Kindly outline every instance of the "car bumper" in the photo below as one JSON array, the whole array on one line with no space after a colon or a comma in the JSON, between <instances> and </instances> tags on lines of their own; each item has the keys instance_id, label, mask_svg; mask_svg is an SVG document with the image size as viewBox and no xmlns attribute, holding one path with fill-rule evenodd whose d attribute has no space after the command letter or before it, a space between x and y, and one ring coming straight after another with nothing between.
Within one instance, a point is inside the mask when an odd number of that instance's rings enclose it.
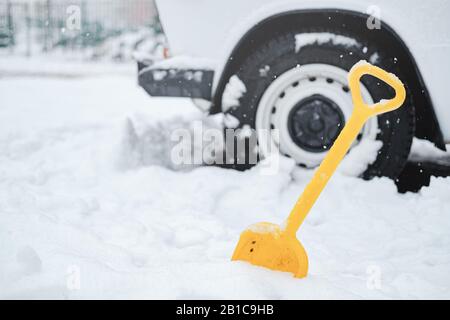
<instances>
[{"instance_id":1,"label":"car bumper","mask_svg":"<svg viewBox=\"0 0 450 320\"><path fill-rule=\"evenodd\" d=\"M202 99L210 101L212 97L212 85L214 77L214 71L209 69L197 68L160 67L149 62L138 62L138 84L150 95L156 97L186 97L196 99Z\"/></svg>"}]
</instances>

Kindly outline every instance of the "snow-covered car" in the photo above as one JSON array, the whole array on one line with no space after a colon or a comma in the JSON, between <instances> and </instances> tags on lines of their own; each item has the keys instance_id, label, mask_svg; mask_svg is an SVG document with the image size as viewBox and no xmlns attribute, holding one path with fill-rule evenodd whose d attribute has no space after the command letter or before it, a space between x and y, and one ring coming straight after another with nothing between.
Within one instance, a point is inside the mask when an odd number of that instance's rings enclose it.
<instances>
[{"instance_id":1,"label":"snow-covered car","mask_svg":"<svg viewBox=\"0 0 450 320\"><path fill-rule=\"evenodd\" d=\"M448 85L450 70L450 1L386 0L371 1L335 0L313 1L243 0L214 1L192 0L162 0L157 2L160 18L168 40L170 56L164 61L139 62L139 83L151 96L176 96L193 98L197 105L212 114L222 112L235 121L228 121L239 128L278 129L279 137L274 142L281 153L294 159L300 165L313 168L319 165L351 113L353 107L347 81L348 70L358 61L366 60L399 76L406 86L408 95L404 107L394 112L378 116L366 124L348 156L356 153L355 159L365 163L354 163L355 171L363 177L384 176L396 178L405 166L414 137L431 141L437 147L445 151L445 144L450 142L450 92ZM367 103L391 97L393 91L387 85L372 77L366 76L362 79L362 92ZM259 148L260 155L264 157L264 148Z\"/></svg>"}]
</instances>

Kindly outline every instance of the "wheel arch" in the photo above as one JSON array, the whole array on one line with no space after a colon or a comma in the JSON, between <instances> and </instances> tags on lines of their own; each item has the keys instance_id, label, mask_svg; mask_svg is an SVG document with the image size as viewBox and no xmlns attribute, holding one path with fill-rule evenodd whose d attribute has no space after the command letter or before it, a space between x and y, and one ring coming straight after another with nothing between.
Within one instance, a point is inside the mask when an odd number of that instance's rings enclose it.
<instances>
[{"instance_id":1,"label":"wheel arch","mask_svg":"<svg viewBox=\"0 0 450 320\"><path fill-rule=\"evenodd\" d=\"M234 48L226 64L218 82L213 99L211 113L221 112L221 96L228 80L236 71L247 54L254 49L267 38L284 32L302 28L322 28L326 26L349 35L362 38L369 42L379 43L388 48L398 59L400 67L408 79L414 79L410 84L410 88L416 108L416 137L431 141L438 147L445 150L445 145L442 133L434 111L433 105L428 91L418 66L408 47L397 33L385 22L381 21L381 29L369 30L366 25L369 16L359 12L337 9L311 9L307 10L296 10L274 15L261 21L248 31L240 40Z\"/></svg>"}]
</instances>

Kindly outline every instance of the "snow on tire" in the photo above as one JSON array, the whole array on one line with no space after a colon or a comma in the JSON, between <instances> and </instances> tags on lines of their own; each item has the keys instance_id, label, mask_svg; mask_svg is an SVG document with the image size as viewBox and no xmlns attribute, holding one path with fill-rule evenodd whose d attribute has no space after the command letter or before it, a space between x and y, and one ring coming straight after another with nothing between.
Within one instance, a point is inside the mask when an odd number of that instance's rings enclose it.
<instances>
[{"instance_id":1,"label":"snow on tire","mask_svg":"<svg viewBox=\"0 0 450 320\"><path fill-rule=\"evenodd\" d=\"M279 141L274 138L272 142L281 154L293 158L299 165L310 168L318 167L348 119L353 109L351 94L347 85L347 74L351 67L360 60L369 60L374 64L398 75L407 85L408 79L402 78L402 71L396 68L395 57L389 57L389 51L375 44L368 45L362 40L348 35L336 34L331 30L324 30L312 32L301 30L278 35L254 48L234 73L224 91L222 110L239 121L238 129L248 125L258 132L262 129L273 130L277 129L279 133ZM414 134L415 123L414 116L414 106L409 96L403 108L374 118L366 124L343 163L341 170L346 174L370 178L376 176L384 176L395 178L400 174L406 162ZM362 80L362 90L365 101L369 103L392 97L394 91L387 85L371 76L364 76ZM264 158L265 154L264 146L269 143L259 141L259 157ZM236 164L232 167L239 169L246 169L252 166L248 163Z\"/></svg>"}]
</instances>

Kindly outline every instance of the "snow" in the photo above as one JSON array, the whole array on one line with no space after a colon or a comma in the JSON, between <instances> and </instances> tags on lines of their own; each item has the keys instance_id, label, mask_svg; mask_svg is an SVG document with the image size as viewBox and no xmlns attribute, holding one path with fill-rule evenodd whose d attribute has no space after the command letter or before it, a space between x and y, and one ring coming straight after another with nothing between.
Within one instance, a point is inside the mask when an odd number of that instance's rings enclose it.
<instances>
[{"instance_id":1,"label":"snow","mask_svg":"<svg viewBox=\"0 0 450 320\"><path fill-rule=\"evenodd\" d=\"M65 77L70 78L77 77L96 76L107 75L111 73L132 76L136 75L136 62L116 63L106 61L98 62L89 62L76 58L69 59L64 56L52 56L51 58L43 56L34 57L31 59L25 57L15 56L0 56L0 77L21 77L25 76L32 77Z\"/></svg>"},{"instance_id":2,"label":"snow","mask_svg":"<svg viewBox=\"0 0 450 320\"><path fill-rule=\"evenodd\" d=\"M162 81L168 76L170 72L174 72L176 70L190 70L185 75L186 80L193 80L197 82L201 82L203 78L203 70L214 70L215 66L214 60L198 58L186 56L178 56L172 58L164 59L153 62L147 67L140 70L139 74L145 73L152 70L155 81Z\"/></svg>"},{"instance_id":3,"label":"snow","mask_svg":"<svg viewBox=\"0 0 450 320\"><path fill-rule=\"evenodd\" d=\"M232 108L240 107L240 103L239 99L245 94L247 90L245 85L241 79L237 75L233 75L229 80L229 81L225 87L224 92L222 96L222 108L223 112L225 112Z\"/></svg>"},{"instance_id":4,"label":"snow","mask_svg":"<svg viewBox=\"0 0 450 320\"><path fill-rule=\"evenodd\" d=\"M322 32L318 33L305 33L297 34L295 37L296 44L295 49L298 53L303 47L317 43L318 44L324 44L330 42L335 45L342 45L346 47L359 47L362 45L355 40L355 39L344 36L326 32Z\"/></svg>"},{"instance_id":5,"label":"snow","mask_svg":"<svg viewBox=\"0 0 450 320\"><path fill-rule=\"evenodd\" d=\"M237 118L230 114L225 114L224 117L224 126L227 128L236 128L239 126L240 122Z\"/></svg>"},{"instance_id":6,"label":"snow","mask_svg":"<svg viewBox=\"0 0 450 320\"><path fill-rule=\"evenodd\" d=\"M245 124L238 132L238 136L241 138L250 138L252 135L253 131L249 124Z\"/></svg>"},{"instance_id":7,"label":"snow","mask_svg":"<svg viewBox=\"0 0 450 320\"><path fill-rule=\"evenodd\" d=\"M448 298L450 293L450 202L450 179L433 178L429 187L416 194L398 194L393 182L387 179L376 179L370 182L336 173L297 235L309 254L310 274L306 279L298 280L287 274L266 270L241 262L231 262L230 258L242 231L257 222L266 221L278 224L284 221L300 193L312 176L312 172L292 165L292 161L282 159L279 170L273 175L262 175L260 166L245 172L202 166L180 171L167 163L161 153L168 138L164 131L178 126L190 128L192 121L203 120L202 115L188 100L150 98L136 84L135 77L120 72L73 78L7 77L0 78L0 206L0 298L54 298L71 299L94 298L252 299L365 298ZM125 146L134 129L138 143L143 133L159 142L147 146L143 162L135 161Z\"/></svg>"},{"instance_id":8,"label":"snow","mask_svg":"<svg viewBox=\"0 0 450 320\"><path fill-rule=\"evenodd\" d=\"M281 228L276 226L276 225L264 223L259 223L261 224L256 224L249 226L248 230L249 230L256 233L263 234L271 233L274 234L274 235L279 233L281 229Z\"/></svg>"},{"instance_id":9,"label":"snow","mask_svg":"<svg viewBox=\"0 0 450 320\"><path fill-rule=\"evenodd\" d=\"M157 70L153 72L153 79L156 81L161 81L165 79L167 77L168 73L167 71L163 70Z\"/></svg>"},{"instance_id":10,"label":"snow","mask_svg":"<svg viewBox=\"0 0 450 320\"><path fill-rule=\"evenodd\" d=\"M356 177L365 171L371 163L372 163L376 160L378 153L382 146L382 142L378 140L374 140L366 138L361 140L358 144L358 148L352 148L348 154L344 159L338 168L339 172L345 175Z\"/></svg>"},{"instance_id":11,"label":"snow","mask_svg":"<svg viewBox=\"0 0 450 320\"><path fill-rule=\"evenodd\" d=\"M369 58L369 62L372 64L375 64L379 62L380 57L378 52L374 52Z\"/></svg>"},{"instance_id":12,"label":"snow","mask_svg":"<svg viewBox=\"0 0 450 320\"><path fill-rule=\"evenodd\" d=\"M261 77L267 77L270 70L270 66L269 65L265 65L264 67L259 69L259 73Z\"/></svg>"},{"instance_id":13,"label":"snow","mask_svg":"<svg viewBox=\"0 0 450 320\"><path fill-rule=\"evenodd\" d=\"M157 61L151 68L156 69L191 69L210 70L214 70L216 65L216 61L210 59L179 55L179 56L174 57Z\"/></svg>"},{"instance_id":14,"label":"snow","mask_svg":"<svg viewBox=\"0 0 450 320\"><path fill-rule=\"evenodd\" d=\"M447 151L439 150L431 141L415 138L414 139L411 148L411 152L409 156L409 160L415 162L425 161L440 162L450 164L450 145L446 146Z\"/></svg>"},{"instance_id":15,"label":"snow","mask_svg":"<svg viewBox=\"0 0 450 320\"><path fill-rule=\"evenodd\" d=\"M150 70L153 70L152 72L154 81L162 81L174 73L174 70L163 70L155 69L151 67L149 67L142 69L138 74L142 74ZM189 81L194 80L194 81L199 83L202 81L203 77L203 72L201 71L186 71L184 74L184 78Z\"/></svg>"}]
</instances>

